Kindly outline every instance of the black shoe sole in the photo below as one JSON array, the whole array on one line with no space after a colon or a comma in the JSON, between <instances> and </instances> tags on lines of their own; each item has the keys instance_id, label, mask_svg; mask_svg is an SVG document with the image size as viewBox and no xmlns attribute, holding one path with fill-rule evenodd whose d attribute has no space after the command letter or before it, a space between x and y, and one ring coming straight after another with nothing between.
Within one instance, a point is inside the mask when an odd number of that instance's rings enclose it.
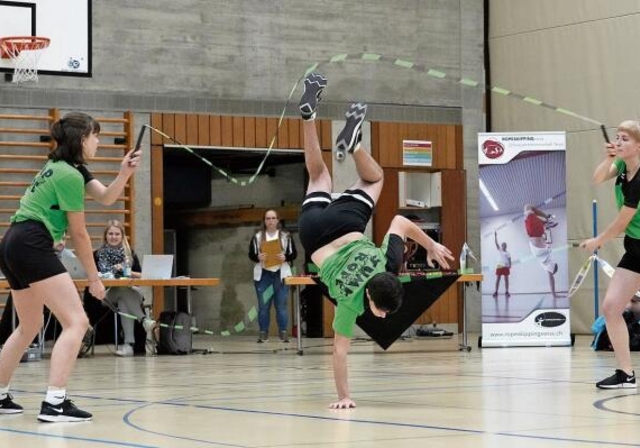
<instances>
[{"instance_id":1,"label":"black shoe sole","mask_svg":"<svg viewBox=\"0 0 640 448\"><path fill-rule=\"evenodd\" d=\"M610 390L611 389L634 389L638 388L636 384L628 383L621 383L623 384L609 385L600 385L596 384L596 387L600 389Z\"/></svg>"},{"instance_id":2,"label":"black shoe sole","mask_svg":"<svg viewBox=\"0 0 640 448\"><path fill-rule=\"evenodd\" d=\"M355 148L358 133L365 119L367 109L367 105L362 103L353 103L345 114L346 120L345 126L338 136L336 142L336 156L339 160L343 160L345 152L352 152Z\"/></svg>"},{"instance_id":3,"label":"black shoe sole","mask_svg":"<svg viewBox=\"0 0 640 448\"><path fill-rule=\"evenodd\" d=\"M301 112L302 118L307 120L311 118L316 111L322 90L327 86L327 80L323 76L316 73L311 73L304 79L304 91L300 101L299 106ZM307 80L310 85L307 89Z\"/></svg>"}]
</instances>

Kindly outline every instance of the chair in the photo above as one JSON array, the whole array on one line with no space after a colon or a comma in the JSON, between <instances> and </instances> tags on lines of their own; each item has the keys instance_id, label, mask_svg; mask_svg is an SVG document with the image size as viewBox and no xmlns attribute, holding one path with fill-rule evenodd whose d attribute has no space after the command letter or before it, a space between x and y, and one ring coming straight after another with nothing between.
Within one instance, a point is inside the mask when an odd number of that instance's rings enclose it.
<instances>
[{"instance_id":1,"label":"chair","mask_svg":"<svg viewBox=\"0 0 640 448\"><path fill-rule=\"evenodd\" d=\"M98 300L90 294L87 287L84 292L83 297L83 306L91 324L94 330L92 338L92 345L110 344L114 344L116 351L119 347L120 343L120 324L118 319L121 318L118 314L117 308L111 304L105 305L108 302ZM135 353L145 353L146 332L140 323L136 323L134 327L135 344L134 349ZM111 313L114 317L113 326L101 325ZM145 314L149 311L150 305L144 304Z\"/></svg>"}]
</instances>

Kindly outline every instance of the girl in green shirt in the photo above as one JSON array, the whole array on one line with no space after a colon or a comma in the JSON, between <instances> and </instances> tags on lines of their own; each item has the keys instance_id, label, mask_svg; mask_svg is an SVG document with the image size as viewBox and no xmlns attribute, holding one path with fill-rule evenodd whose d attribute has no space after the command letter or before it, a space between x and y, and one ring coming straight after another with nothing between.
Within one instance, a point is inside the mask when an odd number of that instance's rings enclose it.
<instances>
[{"instance_id":1,"label":"girl in green shirt","mask_svg":"<svg viewBox=\"0 0 640 448\"><path fill-rule=\"evenodd\" d=\"M10 380L23 354L43 325L43 306L47 306L59 321L63 329L53 348L48 390L37 420L48 422L69 422L90 420L93 415L77 408L66 396L66 385L89 324L74 283L55 253L54 247L67 233L73 240L77 255L87 272L91 294L101 300L105 298L105 289L99 277L92 255L91 241L85 225L84 200L85 192L103 205L112 205L122 192L127 181L139 166L140 154L131 151L124 157L117 178L107 187L92 176L85 166L85 161L95 156L99 142L100 125L91 116L73 111L51 125L51 134L57 145L48 157L48 161L27 189L20 202L19 208L11 220L12 224L0 242L0 268L7 279L20 323L0 351L0 414L23 413L23 408L12 400L12 396L8 393Z\"/></svg>"},{"instance_id":2,"label":"girl in green shirt","mask_svg":"<svg viewBox=\"0 0 640 448\"><path fill-rule=\"evenodd\" d=\"M620 261L608 287L603 303L603 309L607 329L615 354L618 366L613 375L597 383L596 387L604 389L636 388L636 380L631 360L628 329L623 317L623 312L630 300L640 288L640 217L637 212L640 197L640 122L633 120L626 120L618 126L615 142L605 144L605 158L597 167L593 177L594 183L598 184L616 178L614 189L619 212L613 222L601 233L596 237L583 241L580 245L592 253L620 234L625 232L624 243L625 253Z\"/></svg>"}]
</instances>

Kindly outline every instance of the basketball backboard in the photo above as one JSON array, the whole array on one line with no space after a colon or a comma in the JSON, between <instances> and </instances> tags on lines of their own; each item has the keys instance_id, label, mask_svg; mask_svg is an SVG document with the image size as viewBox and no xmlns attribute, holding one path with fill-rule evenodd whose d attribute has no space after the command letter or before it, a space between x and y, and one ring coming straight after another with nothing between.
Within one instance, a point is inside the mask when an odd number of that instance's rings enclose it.
<instances>
[{"instance_id":1,"label":"basketball backboard","mask_svg":"<svg viewBox=\"0 0 640 448\"><path fill-rule=\"evenodd\" d=\"M52 75L75 76L83 76L90 77L92 68L91 57L91 36L92 32L91 21L91 0L38 0L22 1L0 0L0 37L15 36L39 36L51 38L50 45L40 58L38 66L38 73ZM13 73L13 66L10 59L0 59L0 72Z\"/></svg>"}]
</instances>

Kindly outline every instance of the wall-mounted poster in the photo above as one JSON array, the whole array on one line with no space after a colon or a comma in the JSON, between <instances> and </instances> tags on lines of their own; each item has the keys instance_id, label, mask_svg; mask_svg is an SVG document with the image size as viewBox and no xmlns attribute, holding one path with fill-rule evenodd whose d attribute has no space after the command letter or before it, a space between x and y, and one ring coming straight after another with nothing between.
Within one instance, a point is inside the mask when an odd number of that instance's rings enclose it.
<instances>
[{"instance_id":1,"label":"wall-mounted poster","mask_svg":"<svg viewBox=\"0 0 640 448\"><path fill-rule=\"evenodd\" d=\"M412 140L403 140L403 166L432 166L432 141Z\"/></svg>"}]
</instances>

